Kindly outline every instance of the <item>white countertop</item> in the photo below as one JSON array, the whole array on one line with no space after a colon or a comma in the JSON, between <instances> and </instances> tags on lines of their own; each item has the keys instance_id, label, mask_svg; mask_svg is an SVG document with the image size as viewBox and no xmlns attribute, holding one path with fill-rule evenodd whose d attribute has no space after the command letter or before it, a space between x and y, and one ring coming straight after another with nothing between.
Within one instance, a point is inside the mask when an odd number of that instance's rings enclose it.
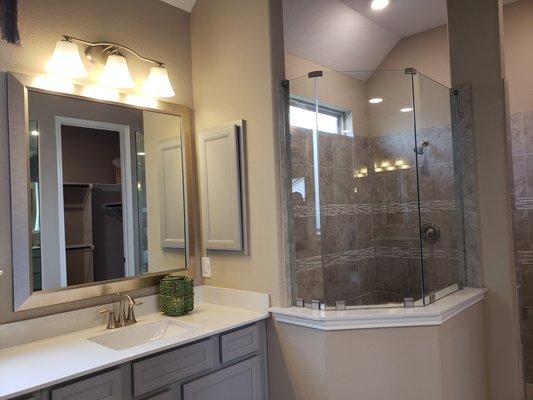
<instances>
[{"instance_id":1,"label":"white countertop","mask_svg":"<svg viewBox=\"0 0 533 400\"><path fill-rule=\"evenodd\" d=\"M197 329L166 339L162 339L123 350L113 350L86 339L104 333L110 332L102 325L11 347L0 349L0 399L9 399L117 365L138 358L172 348L255 322L268 317L268 295L237 291L232 295L230 290L224 289L207 288L205 292L197 296L197 304L193 312L185 316L175 317L181 321L199 325ZM138 317L139 324L170 318L159 313L144 314ZM245 299L248 304L255 302L254 306L247 309L228 306ZM220 301L219 304L208 303L209 300ZM266 306L260 307L261 302Z\"/></svg>"},{"instance_id":2,"label":"white countertop","mask_svg":"<svg viewBox=\"0 0 533 400\"><path fill-rule=\"evenodd\" d=\"M338 330L384 328L415 326L431 326L440 325L449 319L482 300L487 289L481 288L472 288L468 287L464 289L451 294L425 307L403 308L377 308L357 309L342 311L324 311L298 307L289 307L285 308L273 307L269 309L276 321L322 330Z\"/></svg>"}]
</instances>

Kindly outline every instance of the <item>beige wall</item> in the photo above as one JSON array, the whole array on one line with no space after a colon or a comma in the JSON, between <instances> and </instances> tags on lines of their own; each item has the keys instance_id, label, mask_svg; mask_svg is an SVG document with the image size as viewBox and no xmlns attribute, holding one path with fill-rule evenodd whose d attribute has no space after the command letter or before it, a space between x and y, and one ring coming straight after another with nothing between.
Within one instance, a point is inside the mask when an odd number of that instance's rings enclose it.
<instances>
[{"instance_id":1,"label":"beige wall","mask_svg":"<svg viewBox=\"0 0 533 400\"><path fill-rule=\"evenodd\" d=\"M285 323L269 322L269 357L270 397L277 400L351 400L355 399L380 400L486 400L486 378L484 358L483 304L479 303L439 326L331 331L321 331Z\"/></svg>"},{"instance_id":2,"label":"beige wall","mask_svg":"<svg viewBox=\"0 0 533 400\"><path fill-rule=\"evenodd\" d=\"M169 72L176 95L171 101L192 107L192 79L190 45L190 14L156 0L94 0L90 1L78 0L19 0L20 30L23 44L21 48L0 42L0 203L6 206L0 208L0 231L3 232L0 242L0 268L5 272L0 278L0 323L33 317L77 308L109 302L111 298L97 298L81 302L75 302L52 307L16 313L12 312L11 231L10 198L6 87L4 71L10 71L41 74L45 63L51 55L56 41L64 34L81 37L88 40L106 40L127 45L147 56L165 61ZM134 79L143 78L147 76L149 66L131 58L128 59Z\"/></svg>"},{"instance_id":3,"label":"beige wall","mask_svg":"<svg viewBox=\"0 0 533 400\"><path fill-rule=\"evenodd\" d=\"M162 207L160 170L161 166L161 153L160 146L162 141L169 139L177 139L181 141L181 122L179 117L144 111L143 115L145 150L146 189L148 236L148 272L167 271L173 269L185 267L185 250L176 248L166 248L162 246L161 231L161 215L164 211ZM184 232L185 226L183 207L183 182L176 181L175 183L179 199L173 204L178 210L178 221L180 232Z\"/></svg>"},{"instance_id":4,"label":"beige wall","mask_svg":"<svg viewBox=\"0 0 533 400\"><path fill-rule=\"evenodd\" d=\"M533 37L533 0L520 0L504 7L504 33L503 40L505 56L506 77L509 83L509 92L511 112L518 112L531 111L533 107L533 92L531 80L531 71L533 71L533 51L531 51L531 41ZM402 39L397 44L381 63L378 69L400 69L406 67L413 67L444 85L450 86L450 63L448 46L447 27L443 26Z\"/></svg>"},{"instance_id":5,"label":"beige wall","mask_svg":"<svg viewBox=\"0 0 533 400\"><path fill-rule=\"evenodd\" d=\"M253 0L198 0L192 12L191 26L195 122L195 132L239 119L246 120L245 144L248 195L250 254L246 256L229 252L211 253L212 278L204 280L204 284L257 291L271 294L273 304L285 304L284 269L281 262L281 207L279 178L277 102L277 93L283 60L282 29L270 27L270 13L279 12L281 5L279 1ZM273 21L281 21L279 14Z\"/></svg>"},{"instance_id":6,"label":"beige wall","mask_svg":"<svg viewBox=\"0 0 533 400\"><path fill-rule=\"evenodd\" d=\"M508 116L508 107L504 85L505 74L503 52L503 34L501 0L448 0L448 15L452 86L470 83L472 99L472 128L475 145L475 159L477 178L477 208L479 217L481 261L483 284L488 290L485 302L485 328L489 399L501 399L518 400L523 398L523 374L521 358L519 319L516 292L516 284L511 227L511 206L509 197L508 166L510 152L507 148Z\"/></svg>"}]
</instances>

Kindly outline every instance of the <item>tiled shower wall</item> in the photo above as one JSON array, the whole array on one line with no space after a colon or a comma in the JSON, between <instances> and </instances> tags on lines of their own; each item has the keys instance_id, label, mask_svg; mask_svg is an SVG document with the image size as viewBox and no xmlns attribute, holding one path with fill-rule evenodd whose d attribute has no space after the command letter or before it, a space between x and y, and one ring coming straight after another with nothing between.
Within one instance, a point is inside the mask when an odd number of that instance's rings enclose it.
<instances>
[{"instance_id":1,"label":"tiled shower wall","mask_svg":"<svg viewBox=\"0 0 533 400\"><path fill-rule=\"evenodd\" d=\"M416 174L414 149L415 141L412 133L399 133L372 138L319 134L320 191L321 209L321 235L316 228L312 157L312 131L291 127L293 180L305 181L305 196L293 192L296 294L307 301L315 298L333 306L336 300L345 300L348 305L361 305L400 302L406 297L420 298L422 293ZM429 222L437 223L441 227L442 238L434 244L424 244L424 265L426 289L432 291L457 282L457 235L451 131L449 127L424 129L420 134L420 141L426 137L430 143L419 160L419 168L422 223Z\"/></svg>"},{"instance_id":2,"label":"tiled shower wall","mask_svg":"<svg viewBox=\"0 0 533 400\"><path fill-rule=\"evenodd\" d=\"M524 366L526 370L526 383L533 383L533 112L528 113L516 113L511 116L511 141L512 163L514 182L514 193L511 193L515 258L515 265L517 270L518 296L521 315L522 337L524 356Z\"/></svg>"}]
</instances>

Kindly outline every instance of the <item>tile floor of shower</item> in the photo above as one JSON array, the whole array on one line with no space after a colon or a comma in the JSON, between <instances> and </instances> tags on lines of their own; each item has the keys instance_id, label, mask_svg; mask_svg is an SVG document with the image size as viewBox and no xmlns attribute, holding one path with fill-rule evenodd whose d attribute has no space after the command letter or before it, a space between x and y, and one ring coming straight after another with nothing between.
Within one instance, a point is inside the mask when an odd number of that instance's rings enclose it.
<instances>
[{"instance_id":1,"label":"tile floor of shower","mask_svg":"<svg viewBox=\"0 0 533 400\"><path fill-rule=\"evenodd\" d=\"M317 234L314 195L312 130L291 127L293 193L292 197L295 288L296 296L306 301L319 300L331 307L338 300L344 300L348 306L369 306L390 303L402 303L405 297L422 298L422 278L420 260L419 215L413 132L401 132L375 137L349 136L319 133L318 138L320 177L320 234ZM431 222L439 225L442 235L438 242L423 245L425 294L458 283L458 223L456 209L452 136L450 126L422 128L418 135L418 140L429 139L429 145L418 159L419 165L421 223ZM378 168L388 164L397 168Z\"/></svg>"}]
</instances>

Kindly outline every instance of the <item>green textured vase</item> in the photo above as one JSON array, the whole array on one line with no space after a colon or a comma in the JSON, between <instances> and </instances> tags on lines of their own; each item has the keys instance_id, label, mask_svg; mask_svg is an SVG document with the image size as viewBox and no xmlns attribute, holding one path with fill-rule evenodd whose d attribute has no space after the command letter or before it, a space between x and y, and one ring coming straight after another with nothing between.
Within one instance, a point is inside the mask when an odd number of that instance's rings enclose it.
<instances>
[{"instance_id":1,"label":"green textured vase","mask_svg":"<svg viewBox=\"0 0 533 400\"><path fill-rule=\"evenodd\" d=\"M179 316L188 314L194 307L194 280L184 276L178 276L168 275L160 281L160 309L166 316Z\"/></svg>"}]
</instances>

